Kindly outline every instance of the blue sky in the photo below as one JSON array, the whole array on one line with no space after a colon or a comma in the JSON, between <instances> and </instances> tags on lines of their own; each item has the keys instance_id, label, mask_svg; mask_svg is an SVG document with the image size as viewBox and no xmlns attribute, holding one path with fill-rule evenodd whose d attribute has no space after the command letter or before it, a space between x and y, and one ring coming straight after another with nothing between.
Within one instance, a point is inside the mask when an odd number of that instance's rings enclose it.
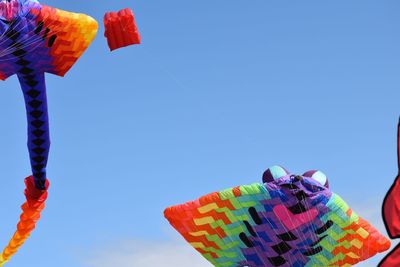
<instances>
[{"instance_id":1,"label":"blue sky","mask_svg":"<svg viewBox=\"0 0 400 267\"><path fill-rule=\"evenodd\" d=\"M233 186L260 181L262 172L271 165L280 164L293 172L302 173L310 169L320 169L328 175L332 190L339 194L357 211L381 229L380 204L396 173L396 128L399 115L400 83L400 3L395 0L280 1L264 0L242 1L173 1L72 1L48 0L41 3L67 10L89 14L100 22L100 30L93 44L65 78L48 75L47 82L52 133L52 145L48 174L52 184L47 207L35 233L8 266L56 267L132 267L137 266L186 267L190 264L202 267L210 266L193 252L169 226L163 216L163 208L196 198L204 194ZM16 77L1 83L0 98L1 123L0 154L1 180L0 197L3 213L0 223L0 244L5 244L14 230L23 200L23 178L30 174L29 161L26 146L26 126L23 99ZM103 35L102 18L106 11L122 9L127 7L133 8L142 37L143 45L109 52ZM379 261L377 257L357 266L372 267Z\"/></svg>"}]
</instances>

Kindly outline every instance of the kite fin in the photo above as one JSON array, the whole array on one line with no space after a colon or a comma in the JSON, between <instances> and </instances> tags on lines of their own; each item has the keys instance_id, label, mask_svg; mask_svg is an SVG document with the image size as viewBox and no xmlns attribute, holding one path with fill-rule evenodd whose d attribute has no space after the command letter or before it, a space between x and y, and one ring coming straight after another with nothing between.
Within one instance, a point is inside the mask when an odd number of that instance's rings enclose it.
<instances>
[{"instance_id":1,"label":"kite fin","mask_svg":"<svg viewBox=\"0 0 400 267\"><path fill-rule=\"evenodd\" d=\"M92 42L97 33L98 27L97 21L87 15L69 12L43 5L38 4L31 7L27 15L23 17L10 22L0 21L0 79L5 80L10 76L17 73L23 73L24 69L21 65L29 65L29 69L33 69L37 72L47 72L60 76L64 76L76 62Z\"/></svg>"},{"instance_id":2,"label":"kite fin","mask_svg":"<svg viewBox=\"0 0 400 267\"><path fill-rule=\"evenodd\" d=\"M37 14L37 24L43 23L42 31L44 35L48 31L45 44L48 48L48 53L51 58L49 65L44 65L44 71L50 73L61 76L65 75L81 56L91 43L97 34L98 26L98 22L88 15L69 12L43 5L39 14Z\"/></svg>"}]
</instances>

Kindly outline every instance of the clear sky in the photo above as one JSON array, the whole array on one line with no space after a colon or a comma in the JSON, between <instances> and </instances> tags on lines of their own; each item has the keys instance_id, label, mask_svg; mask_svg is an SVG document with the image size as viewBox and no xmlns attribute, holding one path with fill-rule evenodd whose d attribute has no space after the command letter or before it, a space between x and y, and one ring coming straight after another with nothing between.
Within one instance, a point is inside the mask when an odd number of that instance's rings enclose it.
<instances>
[{"instance_id":1,"label":"clear sky","mask_svg":"<svg viewBox=\"0 0 400 267\"><path fill-rule=\"evenodd\" d=\"M52 145L48 174L52 184L47 208L40 223L30 239L8 266L53 267L134 267L138 266L177 267L208 267L208 263L194 253L163 218L164 207L194 199L207 193L238 185L260 181L262 172L271 165L280 164L297 174L312 169L320 169L328 175L332 190L342 196L353 209L382 229L379 206L396 173L396 128L400 110L400 1L345 0L327 1L313 0L291 1L262 0L242 1L215 0L189 1L116 0L78 1L46 0L41 3L67 10L89 14L100 22L100 30L93 44L65 78L47 75L47 82L52 131ZM0 244L5 244L14 230L23 200L23 180L30 172L26 143L26 125L23 99L16 76L0 84L1 151L0 158L1 175L0 200L3 204L0 225ZM144 44L110 53L103 37L102 17L106 11L122 9L126 7L134 9ZM372 267L379 261L377 257L357 266Z\"/></svg>"}]
</instances>

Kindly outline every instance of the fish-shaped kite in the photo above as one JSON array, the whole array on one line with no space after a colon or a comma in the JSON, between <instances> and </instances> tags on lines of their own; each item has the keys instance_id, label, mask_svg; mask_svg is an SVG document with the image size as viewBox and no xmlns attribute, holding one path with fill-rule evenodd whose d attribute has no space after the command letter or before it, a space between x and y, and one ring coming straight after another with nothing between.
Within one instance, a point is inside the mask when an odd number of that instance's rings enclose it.
<instances>
[{"instance_id":1,"label":"fish-shaped kite","mask_svg":"<svg viewBox=\"0 0 400 267\"><path fill-rule=\"evenodd\" d=\"M165 209L165 216L176 230L200 253L215 266L222 267L349 267L390 248L390 241L367 222L360 217L336 194L330 190L326 176L321 171L309 171L301 175L292 174L280 166L274 166L265 171L262 183L240 186L206 195L196 200Z\"/></svg>"},{"instance_id":2,"label":"fish-shaped kite","mask_svg":"<svg viewBox=\"0 0 400 267\"><path fill-rule=\"evenodd\" d=\"M32 175L25 179L26 187L25 193L27 201L22 207L23 212L15 234L0 256L0 266L8 261L29 236L40 216L40 212L44 207L44 203L47 197L48 182L46 168L50 146L49 124L45 80L45 73L50 73L61 76L65 75L88 47L97 33L98 25L94 19L86 15L68 12L44 5L35 0L0 0L0 79L4 80L13 75L17 75L21 86L25 101L28 125L28 146L32 171Z\"/></svg>"}]
</instances>

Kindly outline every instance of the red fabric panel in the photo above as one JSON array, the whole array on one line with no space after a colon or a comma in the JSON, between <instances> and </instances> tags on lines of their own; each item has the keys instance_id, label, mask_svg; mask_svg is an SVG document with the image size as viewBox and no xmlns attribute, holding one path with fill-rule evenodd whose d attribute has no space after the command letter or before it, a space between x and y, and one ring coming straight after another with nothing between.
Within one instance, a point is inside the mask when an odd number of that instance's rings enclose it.
<instances>
[{"instance_id":1,"label":"red fabric panel","mask_svg":"<svg viewBox=\"0 0 400 267\"><path fill-rule=\"evenodd\" d=\"M383 217L388 233L391 238L400 238L400 176L398 175L395 180L392 186L389 190L385 198L383 205ZM398 163L400 158L399 152L400 154L400 125L399 123L398 132Z\"/></svg>"},{"instance_id":2,"label":"red fabric panel","mask_svg":"<svg viewBox=\"0 0 400 267\"><path fill-rule=\"evenodd\" d=\"M129 46L129 45L140 44L140 36L136 24L134 16L133 11L128 8L115 12L109 12L105 14L104 18L105 34L104 34L107 39L110 50L112 51L119 48Z\"/></svg>"},{"instance_id":3,"label":"red fabric panel","mask_svg":"<svg viewBox=\"0 0 400 267\"><path fill-rule=\"evenodd\" d=\"M392 239L400 238L400 171L399 173L390 189L389 190L384 200L382 211L383 218L387 231L389 235ZM394 249L380 262L379 267L389 267L400 266L400 245L399 245ZM397 143L398 165L398 170L400 170L400 123L399 121L398 130Z\"/></svg>"},{"instance_id":4,"label":"red fabric panel","mask_svg":"<svg viewBox=\"0 0 400 267\"><path fill-rule=\"evenodd\" d=\"M400 246L397 246L396 248L383 259L379 265L379 267L393 267L400 266Z\"/></svg>"},{"instance_id":5,"label":"red fabric panel","mask_svg":"<svg viewBox=\"0 0 400 267\"><path fill-rule=\"evenodd\" d=\"M396 238L400 237L400 180L398 176L393 185L389 191L385 199L383 209L383 214L386 227L389 234L391 238Z\"/></svg>"}]
</instances>

